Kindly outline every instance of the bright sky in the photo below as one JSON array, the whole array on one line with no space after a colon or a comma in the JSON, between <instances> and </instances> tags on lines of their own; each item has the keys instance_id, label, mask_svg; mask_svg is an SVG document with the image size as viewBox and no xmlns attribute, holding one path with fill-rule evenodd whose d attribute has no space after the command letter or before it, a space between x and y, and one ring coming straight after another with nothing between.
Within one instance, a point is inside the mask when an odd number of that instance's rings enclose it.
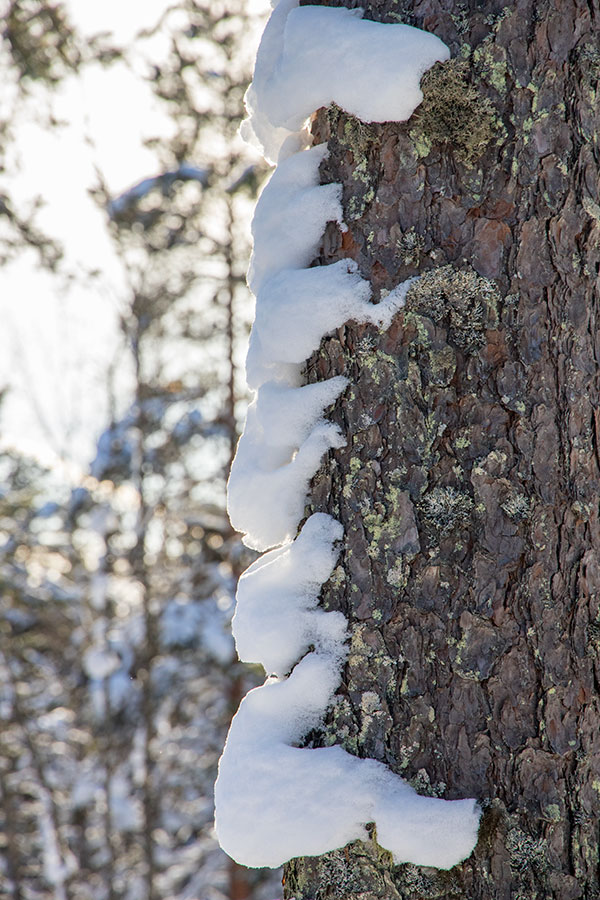
<instances>
[{"instance_id":1,"label":"bright sky","mask_svg":"<svg viewBox=\"0 0 600 900\"><path fill-rule=\"evenodd\" d=\"M99 166L111 192L116 195L145 177L155 174L157 164L151 152L143 147L143 137L168 133L169 123L153 101L149 89L122 65L89 68L83 77L69 79L54 98L54 113L69 123L66 128L46 132L32 124L19 128L19 152L24 163L20 175L10 183L10 196L24 204L38 193L46 201L37 221L48 233L64 240L70 265L77 270L102 270L102 287L89 280L85 286L58 289L53 279L38 270L35 257L28 254L3 270L0 297L0 385L12 386L3 408L2 443L20 447L48 462L59 455L85 468L94 454L95 438L107 420L106 371L118 347L117 312L122 289L119 266L106 231L104 216L86 192L95 181L94 166ZM127 45L139 29L153 25L169 4L168 0L105 0L101 3L65 0L73 22L86 35L108 30L117 44ZM251 0L255 12L266 8L263 0ZM85 142L91 136L93 147Z\"/></svg>"}]
</instances>

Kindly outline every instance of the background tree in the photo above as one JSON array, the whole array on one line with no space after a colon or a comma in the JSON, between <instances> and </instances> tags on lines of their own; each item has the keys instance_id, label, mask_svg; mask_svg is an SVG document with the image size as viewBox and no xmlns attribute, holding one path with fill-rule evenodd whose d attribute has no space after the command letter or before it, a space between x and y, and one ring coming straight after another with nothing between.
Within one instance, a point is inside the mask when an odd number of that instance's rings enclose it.
<instances>
[{"instance_id":1,"label":"background tree","mask_svg":"<svg viewBox=\"0 0 600 900\"><path fill-rule=\"evenodd\" d=\"M93 192L103 211L121 267L120 334L107 377L111 416L99 438L89 472L74 481L7 449L0 456L0 892L10 898L132 898L262 898L274 894L272 873L249 872L227 860L212 837L213 783L227 725L242 692L255 682L252 673L235 662L228 627L237 577L249 560L224 515L225 481L245 397L238 377L249 307L245 283L248 208L261 175L235 138L250 59L243 46L248 22L241 3L217 4L186 2L170 7L155 28L142 32L134 47L116 48L105 34L84 45L62 7L33 2L8 4L3 46L5 67L17 107L34 90L36 101L80 66L127 64L146 75L172 122L171 136L151 141L157 169L118 196L112 195L99 165ZM39 202L24 216L6 195L5 260L31 246L57 279L73 278L58 243L43 234L36 221ZM89 289L115 291L101 272L85 273ZM15 135L4 133L8 151ZM60 127L49 115L47 128Z\"/></svg>"},{"instance_id":2,"label":"background tree","mask_svg":"<svg viewBox=\"0 0 600 900\"><path fill-rule=\"evenodd\" d=\"M346 232L329 225L318 265L351 256L379 294L410 276L421 275L389 332L350 324L324 342L307 367L308 382L345 373L353 385L333 414L348 439L314 479L310 512L323 509L342 521L346 536L343 557L322 598L326 609L341 609L353 625L344 682L323 732L309 737L320 744L340 743L353 753L382 760L424 793L447 798L479 797L485 810L477 848L471 858L448 873L409 865L394 867L375 841L287 865L285 895L291 898L528 898L591 898L600 895L597 836L599 807L598 670L599 593L597 280L600 262L599 150L598 146L599 8L595 2L440 3L384 2L362 4L367 19L425 27L448 43L453 59L433 67L423 78L424 102L406 124L365 125L338 109L319 110L312 123L314 138L330 145L321 180L343 183Z\"/></svg>"}]
</instances>

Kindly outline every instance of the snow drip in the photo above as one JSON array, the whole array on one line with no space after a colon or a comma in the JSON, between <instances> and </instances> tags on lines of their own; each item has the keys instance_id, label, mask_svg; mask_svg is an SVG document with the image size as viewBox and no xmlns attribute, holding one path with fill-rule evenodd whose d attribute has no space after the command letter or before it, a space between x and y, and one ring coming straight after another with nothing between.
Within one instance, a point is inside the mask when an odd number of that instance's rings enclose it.
<instances>
[{"instance_id":1,"label":"snow drip","mask_svg":"<svg viewBox=\"0 0 600 900\"><path fill-rule=\"evenodd\" d=\"M344 435L324 414L346 389L349 381L341 375L315 384L302 384L302 367L324 337L351 319L387 328L403 304L410 281L399 285L382 302L372 304L370 287L351 260L310 268L328 221L343 226L340 184L319 184L319 167L327 152L326 145L311 147L304 120L317 108L333 102L366 121L406 120L421 101L420 77L435 61L449 58L446 46L434 36L404 25L385 25L361 19L361 11L324 7L297 6L297 0L280 0L266 27L246 101L249 113L242 132L259 143L266 157L280 161L258 202L253 222L254 249L247 281L256 295L256 313L247 360L247 381L255 393L232 467L228 489L228 514L250 548L268 551L240 577L233 631L240 660L264 665L268 680L245 697L230 727L215 789L217 834L223 850L243 865L276 867L296 856L323 854L356 839L368 839L367 824L375 822L378 842L392 853L394 862L449 868L468 857L476 843L480 811L472 799L449 801L421 796L379 761L356 758L337 746L317 749L300 747L308 732L320 726L339 684L346 654L347 622L341 612L326 612L318 607L319 594L336 563L343 534L342 524L322 512L310 516L297 535L304 513L310 481L328 450L345 446Z\"/></svg>"}]
</instances>

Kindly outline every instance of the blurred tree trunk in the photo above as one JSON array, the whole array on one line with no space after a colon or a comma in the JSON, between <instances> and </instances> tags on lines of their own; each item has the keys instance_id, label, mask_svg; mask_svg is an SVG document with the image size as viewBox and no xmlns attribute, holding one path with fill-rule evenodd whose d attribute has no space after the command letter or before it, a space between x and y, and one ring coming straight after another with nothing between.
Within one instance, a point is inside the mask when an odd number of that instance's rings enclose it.
<instances>
[{"instance_id":1,"label":"blurred tree trunk","mask_svg":"<svg viewBox=\"0 0 600 900\"><path fill-rule=\"evenodd\" d=\"M351 621L353 636L343 684L321 740L341 744L354 753L383 760L422 792L448 798L477 797L485 809L478 847L471 858L449 873L407 865L393 868L374 842L287 865L285 896L298 898L468 898L472 900L600 898L598 819L600 796L599 666L600 622L598 279L600 260L599 144L600 10L597 0L520 0L508 5L492 0L374 0L363 3L366 18L415 25L436 33L450 46L453 58L423 77L424 103L406 124L366 125L336 109L318 111L312 127L317 140L330 143L321 179L343 183L347 234L329 225L319 265L350 255L373 284L375 298L409 276L425 273L388 332L351 324L326 341L307 367L310 382L345 373L353 383L333 414L347 435L347 445L320 471L313 484L312 509L332 512L346 527L344 556L322 599L327 608L341 608Z\"/></svg>"}]
</instances>

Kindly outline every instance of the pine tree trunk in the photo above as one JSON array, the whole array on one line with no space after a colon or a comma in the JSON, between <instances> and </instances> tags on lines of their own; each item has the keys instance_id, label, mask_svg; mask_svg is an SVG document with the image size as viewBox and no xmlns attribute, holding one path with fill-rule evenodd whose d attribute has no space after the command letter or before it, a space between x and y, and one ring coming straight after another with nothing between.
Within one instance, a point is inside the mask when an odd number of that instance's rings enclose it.
<instances>
[{"instance_id":1,"label":"pine tree trunk","mask_svg":"<svg viewBox=\"0 0 600 900\"><path fill-rule=\"evenodd\" d=\"M297 900L459 898L494 900L600 898L599 849L600 760L599 661L600 644L599 403L598 273L600 266L599 142L600 10L597 0L518 0L514 3L436 0L363 2L366 18L411 24L434 32L450 46L453 59L430 70L423 79L424 103L406 124L366 125L337 109L319 110L312 127L317 140L330 143L321 181L343 183L346 234L329 225L318 264L352 256L378 295L408 277L428 273L411 291L406 306L386 333L352 323L324 342L307 367L309 382L344 373L353 383L332 413L347 437L347 448L335 452L314 480L311 510L328 511L342 521L347 535L339 566L322 594L326 609L341 609L350 621L353 635L342 688L318 743L339 743L355 754L383 760L422 792L446 798L479 797L485 810L474 856L448 873L409 865L394 867L375 841L287 865L284 895Z\"/></svg>"}]
</instances>

